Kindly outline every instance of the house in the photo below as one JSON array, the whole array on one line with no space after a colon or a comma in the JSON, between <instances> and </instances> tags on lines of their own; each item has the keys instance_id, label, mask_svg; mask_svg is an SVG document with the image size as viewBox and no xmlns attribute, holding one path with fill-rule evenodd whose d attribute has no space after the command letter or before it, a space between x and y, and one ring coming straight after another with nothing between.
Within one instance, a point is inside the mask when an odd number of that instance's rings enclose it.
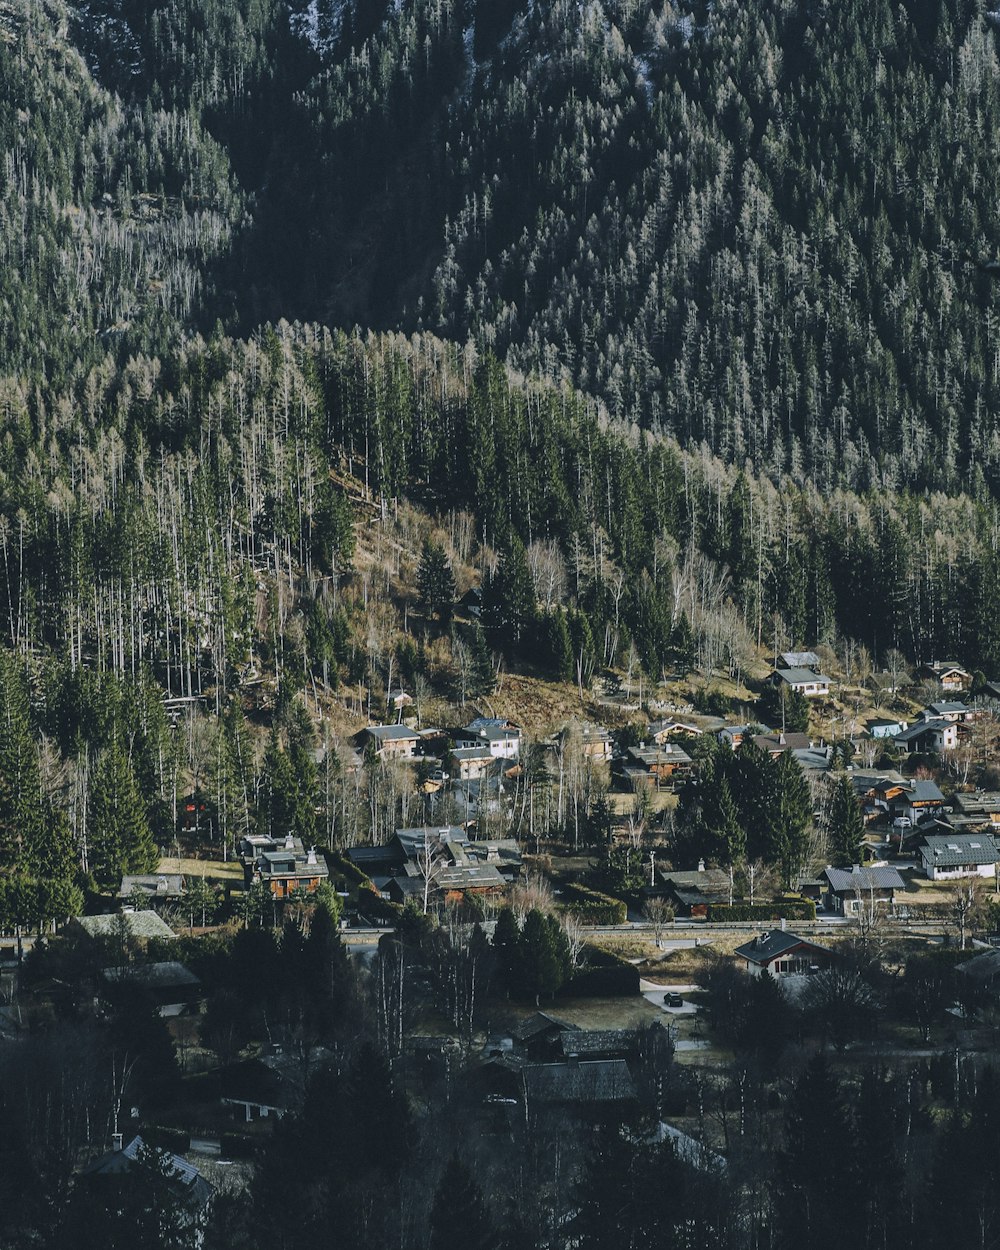
<instances>
[{"instance_id":1,"label":"house","mask_svg":"<svg viewBox=\"0 0 1000 1250\"><path fill-rule=\"evenodd\" d=\"M346 852L348 859L368 875L383 897L402 904L410 898L424 898L427 869L431 870L429 893L435 897L441 891L455 900L467 893L482 894L500 894L521 872L521 852L514 839L471 840L460 826L447 826L439 828L423 827L397 830L392 840L385 847L354 847Z\"/></svg>"},{"instance_id":2,"label":"house","mask_svg":"<svg viewBox=\"0 0 1000 1250\"><path fill-rule=\"evenodd\" d=\"M372 725L364 731L365 740L373 744L376 754L384 758L412 758L416 753L419 736L416 731L404 725Z\"/></svg>"},{"instance_id":3,"label":"house","mask_svg":"<svg viewBox=\"0 0 1000 1250\"><path fill-rule=\"evenodd\" d=\"M235 1110L237 1119L248 1123L258 1119L277 1118L301 1108L308 1082L312 1075L334 1056L331 1052L318 1045L307 1049L284 1052L280 1047L274 1047L270 1052L232 1065L221 1073L221 1103Z\"/></svg>"},{"instance_id":4,"label":"house","mask_svg":"<svg viewBox=\"0 0 1000 1250\"><path fill-rule=\"evenodd\" d=\"M140 1168L147 1152L153 1152L166 1165L169 1172L168 1187L190 1215L192 1226L196 1224L212 1200L214 1189L197 1168L181 1156L146 1145L141 1136L136 1135L124 1148L119 1135L116 1148L81 1169L77 1182L98 1192L107 1191L110 1198L114 1194L123 1177ZM200 1234L195 1227L193 1242L200 1245Z\"/></svg>"},{"instance_id":5,"label":"house","mask_svg":"<svg viewBox=\"0 0 1000 1250\"><path fill-rule=\"evenodd\" d=\"M980 791L972 793L956 793L953 797L952 803L957 813L984 826L1000 827L1000 791Z\"/></svg>"},{"instance_id":6,"label":"house","mask_svg":"<svg viewBox=\"0 0 1000 1250\"><path fill-rule=\"evenodd\" d=\"M523 1094L526 1112L536 1105L571 1107L578 1110L620 1109L635 1103L638 1098L638 1091L626 1061L621 1059L582 1061L574 1057L560 1063L530 1064L524 1066L521 1073Z\"/></svg>"},{"instance_id":7,"label":"house","mask_svg":"<svg viewBox=\"0 0 1000 1250\"><path fill-rule=\"evenodd\" d=\"M954 834L926 836L920 849L921 865L929 880L943 880L974 876L991 878L995 875L997 862L1000 858L994 838L987 833L970 835Z\"/></svg>"},{"instance_id":8,"label":"house","mask_svg":"<svg viewBox=\"0 0 1000 1250\"><path fill-rule=\"evenodd\" d=\"M719 729L716 736L719 742L729 746L734 752L741 746L744 738L753 726L746 725L729 725Z\"/></svg>"},{"instance_id":9,"label":"house","mask_svg":"<svg viewBox=\"0 0 1000 1250\"><path fill-rule=\"evenodd\" d=\"M483 600L481 588L477 587L471 587L459 600L459 604L464 611L470 616L476 619L481 618Z\"/></svg>"},{"instance_id":10,"label":"house","mask_svg":"<svg viewBox=\"0 0 1000 1250\"><path fill-rule=\"evenodd\" d=\"M954 749L958 744L958 733L957 726L953 721L942 718L919 720L905 730L893 736L892 741L894 746L912 754L938 753L942 751Z\"/></svg>"},{"instance_id":11,"label":"house","mask_svg":"<svg viewBox=\"0 0 1000 1250\"><path fill-rule=\"evenodd\" d=\"M488 746L455 747L448 755L449 768L453 777L461 781L477 780L487 775L493 768L496 758Z\"/></svg>"},{"instance_id":12,"label":"house","mask_svg":"<svg viewBox=\"0 0 1000 1250\"><path fill-rule=\"evenodd\" d=\"M816 972L828 965L835 956L830 950L786 930L776 929L769 933L760 935L735 949L734 955L743 962L746 969L752 976L769 975L777 977Z\"/></svg>"},{"instance_id":13,"label":"house","mask_svg":"<svg viewBox=\"0 0 1000 1250\"><path fill-rule=\"evenodd\" d=\"M547 1012L537 1011L520 1021L510 1030L513 1052L529 1060L538 1061L560 1058L565 1054L561 1039L566 1035L581 1032L577 1027Z\"/></svg>"},{"instance_id":14,"label":"house","mask_svg":"<svg viewBox=\"0 0 1000 1250\"><path fill-rule=\"evenodd\" d=\"M118 897L128 905L133 906L141 900L142 907L156 907L179 902L184 897L184 877L180 874L152 874L148 875L123 875Z\"/></svg>"},{"instance_id":15,"label":"house","mask_svg":"<svg viewBox=\"0 0 1000 1250\"><path fill-rule=\"evenodd\" d=\"M915 825L921 820L933 815L944 806L944 795L932 780L917 780L904 787L889 800L889 811L893 818L905 818Z\"/></svg>"},{"instance_id":16,"label":"house","mask_svg":"<svg viewBox=\"0 0 1000 1250\"><path fill-rule=\"evenodd\" d=\"M789 651L776 656L774 665L775 669L794 669L799 668L809 670L817 673L821 672L821 663L816 653L809 651Z\"/></svg>"},{"instance_id":17,"label":"house","mask_svg":"<svg viewBox=\"0 0 1000 1250\"><path fill-rule=\"evenodd\" d=\"M971 687L972 681L971 674L956 662L952 660L942 661L934 660L929 663L920 665L918 669L918 675L921 679L938 682L945 691L961 691Z\"/></svg>"},{"instance_id":18,"label":"house","mask_svg":"<svg viewBox=\"0 0 1000 1250\"><path fill-rule=\"evenodd\" d=\"M793 756L807 778L818 777L830 771L833 761L833 746L819 746L792 750Z\"/></svg>"},{"instance_id":19,"label":"house","mask_svg":"<svg viewBox=\"0 0 1000 1250\"><path fill-rule=\"evenodd\" d=\"M672 871L659 874L666 889L668 898L679 915L696 918L707 918L708 908L714 903L729 903L732 886L729 872L721 869L706 869L701 861L697 871Z\"/></svg>"},{"instance_id":20,"label":"house","mask_svg":"<svg viewBox=\"0 0 1000 1250\"><path fill-rule=\"evenodd\" d=\"M991 949L958 964L955 969L956 975L980 990L996 990L1000 985L1000 949Z\"/></svg>"},{"instance_id":21,"label":"house","mask_svg":"<svg viewBox=\"0 0 1000 1250\"><path fill-rule=\"evenodd\" d=\"M759 749L775 758L787 751L798 751L809 750L813 745L807 734L796 732L775 732L755 735L752 740Z\"/></svg>"},{"instance_id":22,"label":"house","mask_svg":"<svg viewBox=\"0 0 1000 1250\"><path fill-rule=\"evenodd\" d=\"M514 760L520 758L521 730L514 722L501 718L477 718L465 727L455 732L454 739L457 748L477 748L488 747L493 757Z\"/></svg>"},{"instance_id":23,"label":"house","mask_svg":"<svg viewBox=\"0 0 1000 1250\"><path fill-rule=\"evenodd\" d=\"M826 907L848 917L857 915L861 907L873 905L891 911L895 908L895 892L905 890L905 884L896 869L886 866L861 867L856 865L849 869L827 867L822 874L826 882Z\"/></svg>"},{"instance_id":24,"label":"house","mask_svg":"<svg viewBox=\"0 0 1000 1250\"><path fill-rule=\"evenodd\" d=\"M184 797L179 804L178 821L181 832L187 833L212 832L212 822L209 814L210 810L207 800L201 795L197 793L191 793Z\"/></svg>"},{"instance_id":25,"label":"house","mask_svg":"<svg viewBox=\"0 0 1000 1250\"><path fill-rule=\"evenodd\" d=\"M614 752L614 744L611 732L603 726L586 722L578 723L580 746L584 758L595 763L605 763L611 760ZM569 740L571 732L569 725L560 733L560 741L563 745Z\"/></svg>"},{"instance_id":26,"label":"house","mask_svg":"<svg viewBox=\"0 0 1000 1250\"><path fill-rule=\"evenodd\" d=\"M973 719L975 715L974 711L961 701L942 701L929 704L927 708L919 714L919 719L927 721L940 720L946 720L958 724L963 724Z\"/></svg>"},{"instance_id":27,"label":"house","mask_svg":"<svg viewBox=\"0 0 1000 1250\"><path fill-rule=\"evenodd\" d=\"M397 687L388 690L386 696L386 703L387 707L398 713L400 713L413 705L413 699L406 691L401 688Z\"/></svg>"},{"instance_id":28,"label":"house","mask_svg":"<svg viewBox=\"0 0 1000 1250\"><path fill-rule=\"evenodd\" d=\"M909 722L900 718L882 717L870 718L866 723L868 735L874 740L891 739L907 730L909 726Z\"/></svg>"},{"instance_id":29,"label":"house","mask_svg":"<svg viewBox=\"0 0 1000 1250\"><path fill-rule=\"evenodd\" d=\"M110 986L126 984L140 989L157 1009L160 1016L175 1017L195 1008L200 997L201 983L197 975L178 961L159 961L150 963L137 963L122 967L110 967L102 970L101 977Z\"/></svg>"},{"instance_id":30,"label":"house","mask_svg":"<svg viewBox=\"0 0 1000 1250\"><path fill-rule=\"evenodd\" d=\"M831 680L828 676L810 669L798 667L775 669L768 680L776 687L790 689L811 698L829 695Z\"/></svg>"},{"instance_id":31,"label":"house","mask_svg":"<svg viewBox=\"0 0 1000 1250\"><path fill-rule=\"evenodd\" d=\"M674 743L668 742L661 747L641 745L629 748L625 756L618 764L618 770L629 789L653 788L657 789L691 773L693 764L690 756Z\"/></svg>"},{"instance_id":32,"label":"house","mask_svg":"<svg viewBox=\"0 0 1000 1250\"><path fill-rule=\"evenodd\" d=\"M580 1059L626 1059L636 1056L639 1048L639 1031L634 1028L606 1029L581 1029L576 1027L561 1032L559 1039L562 1054L567 1060L575 1056Z\"/></svg>"},{"instance_id":33,"label":"house","mask_svg":"<svg viewBox=\"0 0 1000 1250\"><path fill-rule=\"evenodd\" d=\"M300 839L289 834L283 839L249 837L242 840L239 847L244 866L245 883L248 887L255 882L263 883L274 899L286 899L296 891L314 892L319 885L329 879L329 871L324 857L313 848L305 849Z\"/></svg>"},{"instance_id":34,"label":"house","mask_svg":"<svg viewBox=\"0 0 1000 1250\"><path fill-rule=\"evenodd\" d=\"M175 939L175 933L156 912L151 910L143 910L88 916L75 917L68 922L65 929L66 934L101 940L116 939L121 936L139 943L144 943L154 939Z\"/></svg>"},{"instance_id":35,"label":"house","mask_svg":"<svg viewBox=\"0 0 1000 1250\"><path fill-rule=\"evenodd\" d=\"M673 737L680 737L693 738L701 736L701 730L695 725L673 719L662 719L649 723L649 740L657 745L662 745Z\"/></svg>"}]
</instances>

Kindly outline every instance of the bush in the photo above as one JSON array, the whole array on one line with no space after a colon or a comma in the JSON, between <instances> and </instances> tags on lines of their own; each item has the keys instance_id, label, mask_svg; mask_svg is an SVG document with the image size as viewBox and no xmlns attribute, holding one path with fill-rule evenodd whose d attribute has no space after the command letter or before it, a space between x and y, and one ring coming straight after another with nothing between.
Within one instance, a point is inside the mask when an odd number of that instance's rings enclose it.
<instances>
[{"instance_id":1,"label":"bush","mask_svg":"<svg viewBox=\"0 0 1000 1250\"><path fill-rule=\"evenodd\" d=\"M376 924L381 921L386 921L394 924L399 918L404 910L402 906L382 897L380 893L373 887L358 890L357 905L358 913L360 917Z\"/></svg>"},{"instance_id":2,"label":"bush","mask_svg":"<svg viewBox=\"0 0 1000 1250\"><path fill-rule=\"evenodd\" d=\"M816 909L814 901L805 899L800 901L784 900L755 904L744 903L726 904L713 904L709 906L707 920L725 922L786 920L816 920Z\"/></svg>"},{"instance_id":3,"label":"bush","mask_svg":"<svg viewBox=\"0 0 1000 1250\"><path fill-rule=\"evenodd\" d=\"M639 974L636 967L616 955L588 942L583 949L584 965L564 986L561 993L569 997L621 997L634 996L639 993Z\"/></svg>"},{"instance_id":4,"label":"bush","mask_svg":"<svg viewBox=\"0 0 1000 1250\"><path fill-rule=\"evenodd\" d=\"M258 1142L253 1138L242 1134L232 1133L223 1133L220 1138L221 1152L222 1158L241 1159L250 1159L254 1157Z\"/></svg>"},{"instance_id":5,"label":"bush","mask_svg":"<svg viewBox=\"0 0 1000 1250\"><path fill-rule=\"evenodd\" d=\"M183 1130L177 1128L162 1126L151 1126L142 1128L141 1136L146 1144L174 1154L184 1154L190 1149L190 1134Z\"/></svg>"},{"instance_id":6,"label":"bush","mask_svg":"<svg viewBox=\"0 0 1000 1250\"><path fill-rule=\"evenodd\" d=\"M627 906L623 901L607 894L578 883L572 883L563 888L564 899L568 900L561 905L561 910L585 924L598 925L620 925L625 923L627 918Z\"/></svg>"}]
</instances>

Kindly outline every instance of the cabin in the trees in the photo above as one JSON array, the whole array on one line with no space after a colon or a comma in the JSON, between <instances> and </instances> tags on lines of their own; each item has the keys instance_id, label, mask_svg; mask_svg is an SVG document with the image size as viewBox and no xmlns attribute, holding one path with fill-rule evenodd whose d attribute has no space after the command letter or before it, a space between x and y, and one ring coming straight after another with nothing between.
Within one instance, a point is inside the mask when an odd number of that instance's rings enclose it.
<instances>
[{"instance_id":1,"label":"cabin in the trees","mask_svg":"<svg viewBox=\"0 0 1000 1250\"><path fill-rule=\"evenodd\" d=\"M982 833L967 835L953 833L945 835L926 836L920 849L921 865L929 880L947 880L968 877L978 877L991 878L995 876L997 862L1000 858L995 841L990 834Z\"/></svg>"},{"instance_id":2,"label":"cabin in the trees","mask_svg":"<svg viewBox=\"0 0 1000 1250\"><path fill-rule=\"evenodd\" d=\"M247 886L257 881L265 885L272 897L279 900L287 899L300 889L312 894L322 882L328 881L329 873L325 860L314 848L305 849L301 840L289 834L283 839L249 837L242 840L239 848Z\"/></svg>"},{"instance_id":3,"label":"cabin in the trees","mask_svg":"<svg viewBox=\"0 0 1000 1250\"><path fill-rule=\"evenodd\" d=\"M790 689L809 698L828 696L832 682L828 676L809 669L796 667L794 668L776 668L769 679L772 685L778 688Z\"/></svg>"},{"instance_id":4,"label":"cabin in the trees","mask_svg":"<svg viewBox=\"0 0 1000 1250\"><path fill-rule=\"evenodd\" d=\"M738 750L752 726L746 725L727 725L718 730L717 737L719 742L730 747L734 751Z\"/></svg>"},{"instance_id":5,"label":"cabin in the trees","mask_svg":"<svg viewBox=\"0 0 1000 1250\"><path fill-rule=\"evenodd\" d=\"M174 939L176 934L154 910L144 910L75 917L68 922L65 929L66 935L81 936L102 941L117 941L120 937L142 944L154 939L161 940Z\"/></svg>"},{"instance_id":6,"label":"cabin in the trees","mask_svg":"<svg viewBox=\"0 0 1000 1250\"><path fill-rule=\"evenodd\" d=\"M696 738L701 736L701 731L697 726L690 723L673 719L661 719L650 723L648 736L650 741L657 745L662 745L668 742L672 737Z\"/></svg>"},{"instance_id":7,"label":"cabin in the trees","mask_svg":"<svg viewBox=\"0 0 1000 1250\"><path fill-rule=\"evenodd\" d=\"M862 908L874 907L890 911L894 910L896 893L905 890L905 883L896 869L888 866L877 866L863 867L856 865L849 869L827 867L822 874L826 882L826 907L848 917L858 915Z\"/></svg>"},{"instance_id":8,"label":"cabin in the trees","mask_svg":"<svg viewBox=\"0 0 1000 1250\"><path fill-rule=\"evenodd\" d=\"M201 983L196 974L178 961L157 961L148 963L133 963L123 967L115 966L103 969L101 975L104 982L112 987L124 984L140 989L144 997L153 1004L161 1017L174 1017L196 1010L201 996Z\"/></svg>"},{"instance_id":9,"label":"cabin in the trees","mask_svg":"<svg viewBox=\"0 0 1000 1250\"><path fill-rule=\"evenodd\" d=\"M981 827L1000 828L1000 792L978 790L972 793L957 792L953 797L952 804L957 814L969 820L974 820Z\"/></svg>"},{"instance_id":10,"label":"cabin in the trees","mask_svg":"<svg viewBox=\"0 0 1000 1250\"><path fill-rule=\"evenodd\" d=\"M810 749L812 745L811 740L807 734L796 732L777 732L755 735L752 740L758 748L775 759L787 751L801 751Z\"/></svg>"},{"instance_id":11,"label":"cabin in the trees","mask_svg":"<svg viewBox=\"0 0 1000 1250\"><path fill-rule=\"evenodd\" d=\"M160 908L180 902L184 894L184 879L182 874L147 874L145 875L124 875L120 886L119 897L128 908L133 908L140 899L143 907Z\"/></svg>"},{"instance_id":12,"label":"cabin in the trees","mask_svg":"<svg viewBox=\"0 0 1000 1250\"><path fill-rule=\"evenodd\" d=\"M930 720L919 720L908 728L892 738L893 745L911 754L937 753L955 749L958 744L958 727L952 720L934 718Z\"/></svg>"},{"instance_id":13,"label":"cabin in the trees","mask_svg":"<svg viewBox=\"0 0 1000 1250\"><path fill-rule=\"evenodd\" d=\"M934 660L929 663L923 664L918 668L918 676L925 680L937 682L945 690L951 692L963 691L971 687L972 681L971 674L955 661L951 660L942 661Z\"/></svg>"},{"instance_id":14,"label":"cabin in the trees","mask_svg":"<svg viewBox=\"0 0 1000 1250\"><path fill-rule=\"evenodd\" d=\"M734 955L752 976L769 975L776 978L817 972L828 966L834 956L831 951L792 932L776 928L769 933L760 935L735 949Z\"/></svg>"},{"instance_id":15,"label":"cabin in the trees","mask_svg":"<svg viewBox=\"0 0 1000 1250\"><path fill-rule=\"evenodd\" d=\"M364 732L365 741L372 743L377 754L384 758L411 758L416 754L419 737L418 732L402 724L369 726Z\"/></svg>"},{"instance_id":16,"label":"cabin in the trees","mask_svg":"<svg viewBox=\"0 0 1000 1250\"><path fill-rule=\"evenodd\" d=\"M214 1186L202 1176L198 1169L181 1156L145 1145L141 1136L136 1136L123 1147L121 1135L117 1137L114 1149L81 1169L77 1183L97 1196L107 1190L109 1198L118 1192L122 1177L132 1173L144 1184L144 1173L140 1169L146 1152L151 1151L165 1163L165 1187L184 1212L189 1222L190 1245L199 1245L202 1238L200 1224L214 1194ZM150 1194L151 1199L162 1202L162 1195Z\"/></svg>"},{"instance_id":17,"label":"cabin in the trees","mask_svg":"<svg viewBox=\"0 0 1000 1250\"><path fill-rule=\"evenodd\" d=\"M396 713L401 714L411 708L413 704L413 698L403 688L397 687L387 691L386 700L387 709Z\"/></svg>"},{"instance_id":18,"label":"cabin in the trees","mask_svg":"<svg viewBox=\"0 0 1000 1250\"><path fill-rule=\"evenodd\" d=\"M671 787L675 781L689 775L693 769L691 757L676 744L668 742L661 747L641 745L629 748L622 760L617 762L617 770L628 788L634 791Z\"/></svg>"},{"instance_id":19,"label":"cabin in the trees","mask_svg":"<svg viewBox=\"0 0 1000 1250\"><path fill-rule=\"evenodd\" d=\"M732 884L729 872L721 869L706 869L703 861L699 861L698 869L694 871L670 871L659 875L666 889L667 896L678 915L703 919L707 917L709 907L714 904L726 904L731 900Z\"/></svg>"}]
</instances>

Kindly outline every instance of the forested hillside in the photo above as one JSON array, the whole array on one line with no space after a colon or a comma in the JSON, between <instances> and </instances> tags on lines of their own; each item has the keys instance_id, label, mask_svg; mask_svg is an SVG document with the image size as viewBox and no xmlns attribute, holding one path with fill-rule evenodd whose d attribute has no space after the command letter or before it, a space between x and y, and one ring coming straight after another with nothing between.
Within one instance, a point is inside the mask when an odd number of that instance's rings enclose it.
<instances>
[{"instance_id":1,"label":"forested hillside","mask_svg":"<svg viewBox=\"0 0 1000 1250\"><path fill-rule=\"evenodd\" d=\"M970 3L661 6L620 0L585 5L359 0L350 3L220 0L199 4L96 0L71 10L14 3L3 10L1 137L6 250L2 323L5 366L51 369L85 346L161 348L181 327L222 321L241 334L277 317L475 338L522 369L566 376L619 415L777 476L859 488L991 489L998 484L996 296L988 264L1000 251L996 207L1000 198L993 135L1000 79L992 17Z\"/></svg>"}]
</instances>

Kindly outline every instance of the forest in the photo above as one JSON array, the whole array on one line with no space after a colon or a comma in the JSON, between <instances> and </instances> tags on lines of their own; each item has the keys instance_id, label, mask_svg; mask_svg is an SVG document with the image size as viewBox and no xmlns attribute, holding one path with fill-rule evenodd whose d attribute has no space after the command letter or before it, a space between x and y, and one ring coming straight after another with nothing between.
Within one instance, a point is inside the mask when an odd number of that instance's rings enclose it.
<instances>
[{"instance_id":1,"label":"forest","mask_svg":"<svg viewBox=\"0 0 1000 1250\"><path fill-rule=\"evenodd\" d=\"M453 799L434 800L430 765L398 766L355 740L399 685L412 694L418 721L453 728L531 684L552 706L528 734L502 819L483 806L478 830L595 854L588 886L638 898L644 879L634 855L653 822L641 800L622 817L623 845L611 848L612 804L571 723L601 690L631 701L697 673L701 711L747 719L743 690L755 693L764 656L815 646L851 687L889 701L917 663L946 656L968 668L976 694L1000 674L1000 359L997 15L968 0L773 0L523 0L0 0L0 932L16 941L18 993L44 1003L26 1038L5 999L0 1017L0 1246L190 1246L156 1155L103 1204L73 1178L111 1132L126 1090L154 1120L218 1074L188 1073L161 1019L121 989L94 1015L92 988L111 964L143 960L123 939L99 956L50 933L72 916L113 906L121 881L192 849L228 870L241 837L290 833L343 869L345 849L388 841L396 827L462 820ZM252 1186L217 1196L201 1245L499 1250L644 1246L768 1249L996 1242L1000 1087L988 1064L959 1055L945 974L935 961L854 954L831 1002L793 1010L717 968L705 974L706 1019L732 1061L705 1080L646 1035L630 1115L585 1129L561 1113L513 1124L446 1067L415 1079L402 1068L414 1001L427 1002L466 1044L512 1007L550 1006L573 977L582 939L551 900L526 890L488 941L479 914L393 912L399 930L361 971L336 932L340 904L331 888L277 916L258 887L233 890L192 875L177 918L179 958L205 985L204 1043L212 1064L275 1044L326 1051L305 1100L257 1151ZM656 834L677 863L772 868L786 890L814 855L815 799L793 760L695 747L701 776ZM822 795L833 863L853 864L863 835L858 798L842 783ZM876 1044L882 1002L897 1018L955 1050L901 1055ZM721 1167L658 1136L665 1115L684 1114L726 1154ZM755 710L788 730L808 727L808 713L766 691ZM615 721L615 749L636 744L646 724ZM190 800L211 812L204 829L180 829Z\"/></svg>"}]
</instances>

